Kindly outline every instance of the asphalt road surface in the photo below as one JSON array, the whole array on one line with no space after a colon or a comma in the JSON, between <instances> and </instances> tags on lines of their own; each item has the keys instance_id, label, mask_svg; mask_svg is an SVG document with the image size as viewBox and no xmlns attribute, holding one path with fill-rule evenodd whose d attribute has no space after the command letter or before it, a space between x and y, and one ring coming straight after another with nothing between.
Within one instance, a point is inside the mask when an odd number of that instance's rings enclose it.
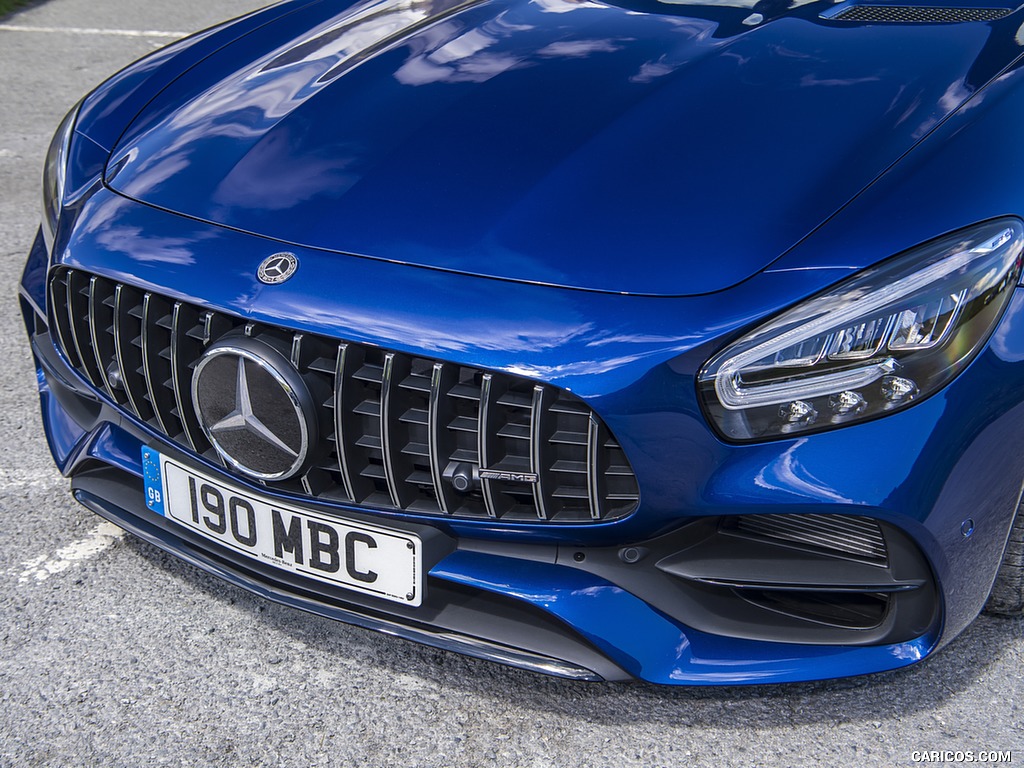
<instances>
[{"instance_id":1,"label":"asphalt road surface","mask_svg":"<svg viewBox=\"0 0 1024 768\"><path fill-rule=\"evenodd\" d=\"M16 299L16 283L39 220L39 172L49 137L63 114L83 93L125 64L175 37L259 6L254 0L52 0L0 20L0 274L4 284L0 306L0 766L314 766L689 766L912 765L918 751L1012 751L1013 763L1024 764L1024 620L981 617L961 638L936 657L908 671L846 681L743 689L662 689L645 685L573 684L425 648L270 604L178 562L106 524L73 502L49 458L38 418L34 374Z\"/></svg>"}]
</instances>

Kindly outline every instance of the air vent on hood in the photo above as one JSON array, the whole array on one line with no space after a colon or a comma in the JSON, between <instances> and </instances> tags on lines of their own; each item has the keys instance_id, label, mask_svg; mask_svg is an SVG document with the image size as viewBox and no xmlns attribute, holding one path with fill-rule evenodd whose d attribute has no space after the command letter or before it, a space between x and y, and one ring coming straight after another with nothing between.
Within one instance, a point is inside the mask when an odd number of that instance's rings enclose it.
<instances>
[{"instance_id":1,"label":"air vent on hood","mask_svg":"<svg viewBox=\"0 0 1024 768\"><path fill-rule=\"evenodd\" d=\"M858 4L847 6L836 12L822 15L835 21L881 23L951 23L989 21L998 20L1013 12L1007 8L945 7L914 5Z\"/></svg>"}]
</instances>

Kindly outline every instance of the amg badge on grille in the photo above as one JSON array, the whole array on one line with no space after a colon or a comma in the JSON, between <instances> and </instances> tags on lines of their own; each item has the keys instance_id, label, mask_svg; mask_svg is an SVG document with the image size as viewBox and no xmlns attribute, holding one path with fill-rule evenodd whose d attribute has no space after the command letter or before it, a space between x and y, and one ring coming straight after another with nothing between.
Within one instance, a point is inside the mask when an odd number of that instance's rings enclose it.
<instances>
[{"instance_id":1,"label":"amg badge on grille","mask_svg":"<svg viewBox=\"0 0 1024 768\"><path fill-rule=\"evenodd\" d=\"M492 469L486 469L482 468L478 470L478 474L481 479L520 483L536 484L539 480L539 474L532 472L508 471Z\"/></svg>"},{"instance_id":2,"label":"amg badge on grille","mask_svg":"<svg viewBox=\"0 0 1024 768\"><path fill-rule=\"evenodd\" d=\"M281 480L294 476L305 466L310 446L315 444L316 421L311 397L301 376L284 355L273 347L256 339L240 336L227 337L209 348L197 365L192 385L193 402L203 430L221 457L232 467L254 478L262 480Z\"/></svg>"}]
</instances>

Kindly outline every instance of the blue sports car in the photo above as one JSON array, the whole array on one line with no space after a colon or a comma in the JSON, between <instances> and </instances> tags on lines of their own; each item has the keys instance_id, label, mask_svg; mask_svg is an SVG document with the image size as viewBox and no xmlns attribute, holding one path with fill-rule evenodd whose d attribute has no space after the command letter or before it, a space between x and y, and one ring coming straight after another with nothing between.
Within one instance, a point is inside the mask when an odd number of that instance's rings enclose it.
<instances>
[{"instance_id":1,"label":"blue sports car","mask_svg":"<svg viewBox=\"0 0 1024 768\"><path fill-rule=\"evenodd\" d=\"M27 262L19 295L36 362L46 438L78 502L136 535L228 581L290 606L419 642L566 678L700 685L799 681L889 670L916 663L956 637L983 609L1020 614L1024 600L1024 290L1021 286L1024 245L1024 6L991 0L287 0L158 50L97 87L64 118L45 160L43 222Z\"/></svg>"}]
</instances>

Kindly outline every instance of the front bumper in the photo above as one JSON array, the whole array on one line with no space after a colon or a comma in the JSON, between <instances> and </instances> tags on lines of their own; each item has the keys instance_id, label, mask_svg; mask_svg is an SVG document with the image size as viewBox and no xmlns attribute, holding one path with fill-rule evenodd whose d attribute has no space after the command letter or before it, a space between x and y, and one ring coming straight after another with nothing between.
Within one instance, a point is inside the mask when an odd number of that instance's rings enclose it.
<instances>
[{"instance_id":1,"label":"front bumper","mask_svg":"<svg viewBox=\"0 0 1024 768\"><path fill-rule=\"evenodd\" d=\"M140 536L210 572L287 605L464 653L576 679L642 679L658 683L713 684L785 682L853 675L902 667L919 660L960 631L980 611L994 578L1024 476L1021 457L1012 450L1022 409L1014 393L1024 391L1024 340L1012 332L1024 308L1024 297L1016 295L989 347L962 376L935 397L885 419L810 437L741 447L724 445L710 433L695 404L692 375L718 339L700 338L688 344L640 341L639 328L664 329L664 301L626 297L613 324L621 337L631 337L631 355L565 366L566 344L551 343L539 353L496 349L480 334L444 349L444 327L474 315L485 302L493 313L543 304L533 286L488 283L485 295L451 311L423 298L423 271L358 261L345 272L354 300L348 310L301 304L302 283L274 297L243 290L234 252L264 254L272 245L240 233L224 233L102 193L88 204L109 207L103 232L80 232L59 261L210 305L187 271L170 266L161 285L160 258L110 247L119 224L159 235L161 228L174 230L180 241L208 250L211 237L227 248L224 296L240 296L224 309L305 330L373 340L374 327L394 346L495 367L517 366L578 393L604 417L634 464L641 490L641 507L625 520L586 526L501 525L492 521L425 520L422 516L333 505L335 514L439 531L449 544L429 568L427 603L415 610L312 584L255 565L145 510L140 449L145 444L217 473L224 470L182 449L122 410L86 383L55 348L43 309L49 259L40 240L32 251L22 287L24 315L33 340L46 433L55 458L82 504ZM892 598L912 605L885 608L878 622L843 628L805 618L795 622L777 602L736 598L737 584L706 567L707 558L719 563L768 559L776 572L807 557L790 546L744 550L721 538L722 521L762 514L848 515L875 521L886 537L891 564L885 579L917 587ZM549 309L552 336L604 313L614 298L566 292ZM369 287L384 285L402 299L370 316L359 305ZM434 295L468 295L466 277L430 274ZM300 254L311 275L328 273L324 254ZM436 313L425 332L412 329L410 317L425 306ZM681 314L706 312L700 301L680 299ZM572 343L592 351L601 346L578 335ZM641 555L632 563L623 553L629 547Z\"/></svg>"}]
</instances>

